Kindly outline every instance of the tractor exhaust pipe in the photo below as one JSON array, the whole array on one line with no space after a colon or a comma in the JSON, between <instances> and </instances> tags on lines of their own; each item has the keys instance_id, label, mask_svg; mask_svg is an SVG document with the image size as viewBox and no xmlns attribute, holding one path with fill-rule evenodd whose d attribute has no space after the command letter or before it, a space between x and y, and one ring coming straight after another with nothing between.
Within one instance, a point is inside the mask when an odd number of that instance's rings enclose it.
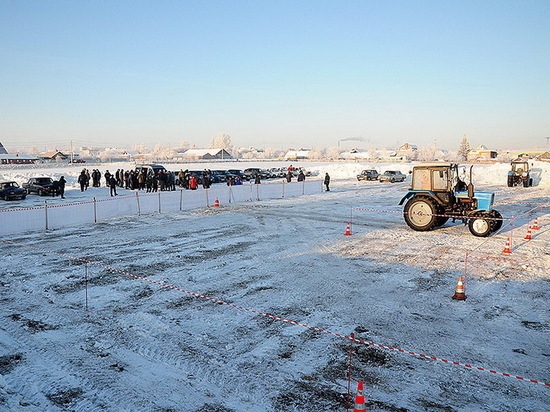
<instances>
[{"instance_id":1,"label":"tractor exhaust pipe","mask_svg":"<svg viewBox=\"0 0 550 412\"><path fill-rule=\"evenodd\" d=\"M474 186L472 182L472 177L473 165L471 165L470 170L470 179L468 186L467 184L468 198L473 199L474 197Z\"/></svg>"}]
</instances>

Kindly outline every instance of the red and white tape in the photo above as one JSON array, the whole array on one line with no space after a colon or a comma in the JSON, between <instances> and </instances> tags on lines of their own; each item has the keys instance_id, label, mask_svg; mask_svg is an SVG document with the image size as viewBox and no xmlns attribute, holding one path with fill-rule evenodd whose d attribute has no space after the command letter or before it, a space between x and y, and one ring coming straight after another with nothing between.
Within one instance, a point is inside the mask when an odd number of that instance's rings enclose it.
<instances>
[{"instance_id":1,"label":"red and white tape","mask_svg":"<svg viewBox=\"0 0 550 412\"><path fill-rule=\"evenodd\" d=\"M505 377L509 377L523 381L542 385L550 387L550 383L518 376L468 364L428 355L362 340L348 335L341 334L317 327L298 322L241 306L193 292L137 275L82 258L80 258L32 246L3 239L0 239L4 243L27 248L59 256L92 264L110 271L119 273L154 284L169 289L174 290L213 302L231 307L251 313L263 316L290 324L302 327L360 343L423 358L464 367L466 368L489 373Z\"/></svg>"}]
</instances>

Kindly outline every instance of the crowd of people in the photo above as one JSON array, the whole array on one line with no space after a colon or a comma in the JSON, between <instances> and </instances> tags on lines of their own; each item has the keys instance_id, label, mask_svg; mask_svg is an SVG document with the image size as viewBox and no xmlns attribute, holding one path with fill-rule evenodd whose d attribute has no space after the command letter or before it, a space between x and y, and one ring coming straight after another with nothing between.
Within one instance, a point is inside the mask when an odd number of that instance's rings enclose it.
<instances>
[{"instance_id":1,"label":"crowd of people","mask_svg":"<svg viewBox=\"0 0 550 412\"><path fill-rule=\"evenodd\" d=\"M107 169L103 175L99 169L93 169L91 174L88 169L84 168L79 175L77 181L80 187L81 192L87 191L92 181L92 187L101 187L101 182L102 176L105 180L105 186L109 188L111 196L117 196L116 188L121 188L132 190L146 190L146 192L169 191L175 191L177 186L184 189L195 190L201 185L204 189L208 189L212 183L212 173L209 169L205 169L200 175L193 173L188 170L180 170L177 174L166 170L159 170L155 173L151 170L142 169L139 171L118 169L113 174ZM230 176L227 180L227 186L242 185L242 180L240 176ZM56 183L61 189L61 195L64 199L64 190L66 182L64 176ZM286 181L290 183L294 175L292 165L290 165L286 174ZM301 169L297 176L297 181L301 182L305 180L305 174ZM329 191L330 176L326 173L324 181L327 191ZM261 184L260 174L254 177L254 184Z\"/></svg>"}]
</instances>

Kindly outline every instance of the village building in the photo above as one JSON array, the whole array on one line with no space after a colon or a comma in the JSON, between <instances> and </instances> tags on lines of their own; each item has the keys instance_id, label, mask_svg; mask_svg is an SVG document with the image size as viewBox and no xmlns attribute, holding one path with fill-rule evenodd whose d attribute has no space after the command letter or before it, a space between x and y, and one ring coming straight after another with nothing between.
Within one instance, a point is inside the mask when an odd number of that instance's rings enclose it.
<instances>
[{"instance_id":1,"label":"village building","mask_svg":"<svg viewBox=\"0 0 550 412\"><path fill-rule=\"evenodd\" d=\"M216 148L212 149L189 149L182 153L178 153L178 157L186 159L199 160L218 160L233 159L232 155L224 149L219 149Z\"/></svg>"},{"instance_id":2,"label":"village building","mask_svg":"<svg viewBox=\"0 0 550 412\"><path fill-rule=\"evenodd\" d=\"M478 160L487 160L496 159L498 155L496 151L489 149L484 145L480 145L480 146L470 150L467 155L467 160L471 161Z\"/></svg>"},{"instance_id":3,"label":"village building","mask_svg":"<svg viewBox=\"0 0 550 412\"><path fill-rule=\"evenodd\" d=\"M284 157L285 160L298 160L309 159L311 151L311 149L301 149L297 150L288 150Z\"/></svg>"},{"instance_id":4,"label":"village building","mask_svg":"<svg viewBox=\"0 0 550 412\"><path fill-rule=\"evenodd\" d=\"M9 164L34 164L39 159L35 156L26 154L0 154L0 164L4 165Z\"/></svg>"},{"instance_id":5,"label":"village building","mask_svg":"<svg viewBox=\"0 0 550 412\"><path fill-rule=\"evenodd\" d=\"M70 156L66 154L56 149L56 150L45 152L38 154L38 157L42 160L58 161L67 160Z\"/></svg>"},{"instance_id":6,"label":"village building","mask_svg":"<svg viewBox=\"0 0 550 412\"><path fill-rule=\"evenodd\" d=\"M398 157L402 159L415 160L417 156L418 150L418 146L407 143L404 143L403 145L399 147L396 153L395 157Z\"/></svg>"},{"instance_id":7,"label":"village building","mask_svg":"<svg viewBox=\"0 0 550 412\"><path fill-rule=\"evenodd\" d=\"M35 156L26 154L9 154L1 142L0 145L0 164L4 165L9 164L33 164L39 159Z\"/></svg>"}]
</instances>

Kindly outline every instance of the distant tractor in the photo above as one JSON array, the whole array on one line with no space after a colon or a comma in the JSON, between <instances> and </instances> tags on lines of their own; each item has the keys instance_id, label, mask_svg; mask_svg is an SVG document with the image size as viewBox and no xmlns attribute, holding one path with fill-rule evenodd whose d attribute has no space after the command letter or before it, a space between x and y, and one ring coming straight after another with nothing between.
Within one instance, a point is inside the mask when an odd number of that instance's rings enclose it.
<instances>
[{"instance_id":1,"label":"distant tractor","mask_svg":"<svg viewBox=\"0 0 550 412\"><path fill-rule=\"evenodd\" d=\"M533 180L530 176L530 171L528 162L526 160L518 158L518 159L511 161L511 169L508 173L507 186L511 187L522 184L525 187L529 187L533 185Z\"/></svg>"},{"instance_id":2,"label":"distant tractor","mask_svg":"<svg viewBox=\"0 0 550 412\"><path fill-rule=\"evenodd\" d=\"M428 164L416 166L413 169L411 190L400 200L399 206L406 201L404 209L404 218L408 226L417 231L428 231L444 224L452 217L454 223L457 219L468 225L470 231L474 236L485 237L498 230L502 225L502 215L497 211L492 209L495 194L488 192L474 192L470 170L470 182L467 186L460 178L457 164L442 163L440 164Z\"/></svg>"}]
</instances>

